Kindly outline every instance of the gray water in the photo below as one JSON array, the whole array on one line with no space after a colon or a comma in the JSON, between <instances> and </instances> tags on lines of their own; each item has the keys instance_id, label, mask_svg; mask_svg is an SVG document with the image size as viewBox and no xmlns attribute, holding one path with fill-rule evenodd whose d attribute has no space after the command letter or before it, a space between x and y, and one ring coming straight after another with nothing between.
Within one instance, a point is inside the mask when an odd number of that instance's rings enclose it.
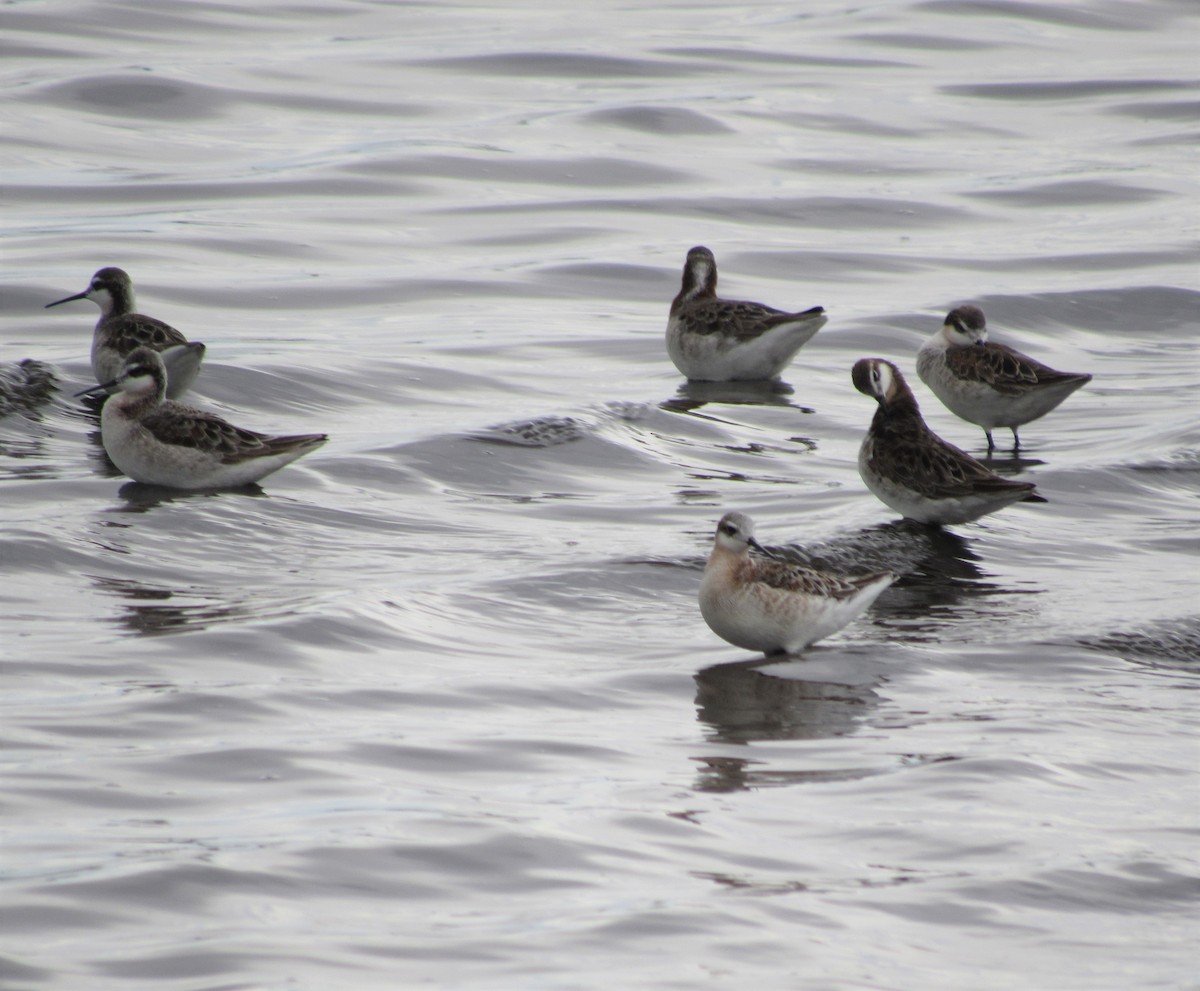
<instances>
[{"instance_id":1,"label":"gray water","mask_svg":"<svg viewBox=\"0 0 1200 991\"><path fill-rule=\"evenodd\" d=\"M58 2L6 5L2 362L34 357L56 365L63 388L45 407L0 420L4 758L0 983L11 989L881 989L1195 989L1200 890L1198 748L1200 483L1196 271L1197 11L1190 2L916 2L471 4ZM1094 380L992 462L1048 497L942 533L900 523L860 483L853 459L874 407L848 380L858 356L888 356L910 375L933 429L982 456L983 432L953 417L914 379L914 353L953 303L981 304L995 339ZM330 433L327 446L248 491L189 496L130 483L105 460L94 412L69 396L89 384L90 302L43 310L107 264L132 273L143 309L209 345L192 400L256 430ZM715 519L733 507L752 513L763 538L832 568L895 566L905 575L862 620L794 660L770 664L717 640L700 619L695 596ZM791 390L681 384L661 336L687 248L703 242L717 254L724 294L796 309L824 304L832 318L784 376Z\"/></svg>"}]
</instances>

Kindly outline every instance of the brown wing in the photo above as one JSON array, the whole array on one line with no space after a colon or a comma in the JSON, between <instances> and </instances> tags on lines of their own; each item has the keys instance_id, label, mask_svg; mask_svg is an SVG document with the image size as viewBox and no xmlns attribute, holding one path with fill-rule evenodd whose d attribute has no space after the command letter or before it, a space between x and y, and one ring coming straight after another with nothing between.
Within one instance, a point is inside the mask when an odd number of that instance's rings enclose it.
<instances>
[{"instance_id":1,"label":"brown wing","mask_svg":"<svg viewBox=\"0 0 1200 991\"><path fill-rule=\"evenodd\" d=\"M109 323L108 329L114 348L121 354L125 354L139 346L148 346L158 351L177 345L184 345L188 343L183 334L164 322L151 317L135 313L124 315Z\"/></svg>"},{"instance_id":2,"label":"brown wing","mask_svg":"<svg viewBox=\"0 0 1200 991\"><path fill-rule=\"evenodd\" d=\"M171 401L165 401L152 413L141 421L143 427L165 444L211 451L225 462L237 461L271 452L267 445L271 438L267 435L236 427L214 414Z\"/></svg>"},{"instance_id":3,"label":"brown wing","mask_svg":"<svg viewBox=\"0 0 1200 991\"><path fill-rule=\"evenodd\" d=\"M1022 489L1032 493L1035 486L1031 483L1013 481L994 474L970 455L945 441L924 427L920 433L888 431L874 443L869 463L873 470L885 477L892 478L928 498L960 497L981 492Z\"/></svg>"},{"instance_id":4,"label":"brown wing","mask_svg":"<svg viewBox=\"0 0 1200 991\"><path fill-rule=\"evenodd\" d=\"M683 309L690 332L702 334L731 334L741 341L752 340L778 325L799 319L815 317L823 312L823 307L814 307L800 313L789 313L755 302L716 299L706 299L687 304Z\"/></svg>"},{"instance_id":5,"label":"brown wing","mask_svg":"<svg viewBox=\"0 0 1200 991\"><path fill-rule=\"evenodd\" d=\"M866 585L884 576L884 572L850 578L843 578L784 561L757 560L755 579L770 587L788 591L802 592L839 599L849 598L855 595Z\"/></svg>"},{"instance_id":6,"label":"brown wing","mask_svg":"<svg viewBox=\"0 0 1200 991\"><path fill-rule=\"evenodd\" d=\"M306 452L317 447L326 442L327 435L321 434L278 436L266 436L245 431L240 432L256 437L259 442L253 447L245 447L221 459L225 463L236 463L264 456L278 454L301 449Z\"/></svg>"},{"instance_id":7,"label":"brown wing","mask_svg":"<svg viewBox=\"0 0 1200 991\"><path fill-rule=\"evenodd\" d=\"M985 383L1002 393L1020 392L1031 386L1084 377L1076 373L1059 372L1007 346L988 342L982 345L946 349L946 364L959 378Z\"/></svg>"}]
</instances>

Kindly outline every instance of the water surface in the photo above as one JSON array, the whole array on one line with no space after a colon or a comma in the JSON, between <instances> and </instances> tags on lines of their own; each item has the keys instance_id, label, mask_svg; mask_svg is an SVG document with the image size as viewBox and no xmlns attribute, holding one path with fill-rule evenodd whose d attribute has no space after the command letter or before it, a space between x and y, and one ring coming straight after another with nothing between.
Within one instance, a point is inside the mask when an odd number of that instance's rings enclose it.
<instances>
[{"instance_id":1,"label":"water surface","mask_svg":"<svg viewBox=\"0 0 1200 991\"><path fill-rule=\"evenodd\" d=\"M554 17L540 5L76 2L9 5L3 359L53 362L63 386L48 404L0 419L5 780L1 975L13 989L450 988L1110 989L1194 987L1197 921L1198 454L1195 257L1196 15L1182 2L1071 4L938 0L885 5L590 4ZM873 409L848 381L854 359L879 354L908 372L933 429L982 456L983 432L951 416L914 378L915 351L954 303L982 305L995 339L1095 380L992 461L997 470L1034 481L1048 499L940 533L900 522L864 489L853 462ZM209 345L192 400L258 430L330 432L330 444L248 492L188 495L130 483L103 456L94 412L68 397L87 385L91 303L42 310L112 263L132 273L143 308ZM861 621L795 660L767 665L712 636L697 614L696 588L715 519L732 507L752 513L764 539L829 568L896 567L905 575ZM798 309L821 303L832 317L776 388L682 384L661 339L686 249L702 242L717 254L725 294Z\"/></svg>"}]
</instances>

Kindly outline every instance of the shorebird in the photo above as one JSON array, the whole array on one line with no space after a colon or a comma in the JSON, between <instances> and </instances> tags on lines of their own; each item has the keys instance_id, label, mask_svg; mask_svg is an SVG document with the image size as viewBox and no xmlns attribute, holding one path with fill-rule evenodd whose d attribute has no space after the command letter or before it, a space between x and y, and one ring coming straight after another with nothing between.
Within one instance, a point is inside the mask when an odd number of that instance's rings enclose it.
<instances>
[{"instance_id":1,"label":"shorebird","mask_svg":"<svg viewBox=\"0 0 1200 991\"><path fill-rule=\"evenodd\" d=\"M236 487L253 483L322 445L328 439L325 434L272 436L233 426L219 416L165 399L166 373L160 353L148 347L137 347L126 359L118 378L83 391L80 395L116 389L120 390L105 401L101 415L102 444L114 464L137 482L182 489L210 489Z\"/></svg>"},{"instance_id":2,"label":"shorebird","mask_svg":"<svg viewBox=\"0 0 1200 991\"><path fill-rule=\"evenodd\" d=\"M777 378L799 349L828 321L823 308L818 306L796 313L789 313L755 302L720 299L717 295L717 269L714 256L707 247L697 246L689 250L683 271L681 289L671 304L666 334L668 354L676 366L688 379L705 381L766 380Z\"/></svg>"},{"instance_id":3,"label":"shorebird","mask_svg":"<svg viewBox=\"0 0 1200 991\"><path fill-rule=\"evenodd\" d=\"M998 476L968 454L938 437L925 423L909 386L894 364L879 358L862 358L853 366L852 379L857 390L876 399L879 405L860 449L858 464L862 480L881 501L905 517L922 523L947 524L969 522L1017 501L1046 502L1036 492L1033 483L1015 481Z\"/></svg>"},{"instance_id":4,"label":"shorebird","mask_svg":"<svg viewBox=\"0 0 1200 991\"><path fill-rule=\"evenodd\" d=\"M890 571L843 578L775 558L756 541L753 521L742 512L725 513L717 526L714 543L700 587L699 602L702 615L714 633L736 646L769 654L794 653L838 631L860 615L898 576ZM752 548L764 556L751 555Z\"/></svg>"},{"instance_id":5,"label":"shorebird","mask_svg":"<svg viewBox=\"0 0 1200 991\"><path fill-rule=\"evenodd\" d=\"M26 358L11 364L0 365L0 418L14 411L32 412L52 395L57 387L57 377L53 367L39 360Z\"/></svg>"},{"instance_id":6,"label":"shorebird","mask_svg":"<svg viewBox=\"0 0 1200 991\"><path fill-rule=\"evenodd\" d=\"M961 418L982 427L986 435L989 453L995 448L991 429L1008 426L1012 431L1015 450L1020 446L1018 427L1050 412L1073 392L1091 380L1091 374L1057 371L1007 346L989 342L985 316L978 306L964 305L949 311L941 328L921 347L917 357L917 374L950 411Z\"/></svg>"},{"instance_id":7,"label":"shorebird","mask_svg":"<svg viewBox=\"0 0 1200 991\"><path fill-rule=\"evenodd\" d=\"M86 290L48 304L47 308L82 299L92 300L100 307L101 314L95 326L91 351L91 363L96 382L111 382L119 376L125 359L135 348L145 346L161 352L168 376L167 397L176 398L186 392L196 378L206 349L203 343L188 342L182 333L160 320L136 312L136 300L130 276L120 268L106 267L96 272Z\"/></svg>"}]
</instances>

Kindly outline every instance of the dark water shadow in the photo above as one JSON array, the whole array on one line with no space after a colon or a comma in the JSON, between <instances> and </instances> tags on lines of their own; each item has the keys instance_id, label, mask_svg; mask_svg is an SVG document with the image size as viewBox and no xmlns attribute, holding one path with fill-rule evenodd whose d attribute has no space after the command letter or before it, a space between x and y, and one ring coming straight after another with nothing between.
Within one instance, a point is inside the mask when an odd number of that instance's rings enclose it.
<instances>
[{"instance_id":1,"label":"dark water shadow","mask_svg":"<svg viewBox=\"0 0 1200 991\"><path fill-rule=\"evenodd\" d=\"M120 487L117 494L124 501L124 505L113 507L113 511L127 513L143 513L162 505L194 498L211 497L224 494L232 494L253 497L266 497L267 493L256 482L238 487L209 489L182 489L131 481ZM114 468L115 475L121 473Z\"/></svg>"},{"instance_id":2,"label":"dark water shadow","mask_svg":"<svg viewBox=\"0 0 1200 991\"><path fill-rule=\"evenodd\" d=\"M871 620L888 628L890 639L919 642L937 638L939 632L969 601L1017 595L1037 594L1032 591L1018 592L989 579L969 539L947 529L906 520L900 520L841 535L812 546L788 545L772 548L779 555L819 570L848 576L889 569L902 577L876 601L869 613ZM988 611L995 612L994 602Z\"/></svg>"},{"instance_id":3,"label":"dark water shadow","mask_svg":"<svg viewBox=\"0 0 1200 991\"><path fill-rule=\"evenodd\" d=\"M981 453L976 458L990 470L1003 477L1011 477L1019 475L1030 468L1044 465L1048 462L1038 458L1026 456L1027 451L1026 447L1012 448L1005 452L1001 443L993 451Z\"/></svg>"},{"instance_id":4,"label":"dark water shadow","mask_svg":"<svg viewBox=\"0 0 1200 991\"><path fill-rule=\"evenodd\" d=\"M877 768L800 769L782 769L770 767L766 761L726 756L707 756L694 759L702 766L693 787L699 792L722 793L792 785L857 780L887 772Z\"/></svg>"},{"instance_id":5,"label":"dark water shadow","mask_svg":"<svg viewBox=\"0 0 1200 991\"><path fill-rule=\"evenodd\" d=\"M89 463L94 474L101 478L113 478L124 477L124 473L112 462L103 444L101 429L89 430L86 437L89 446L85 449L85 457Z\"/></svg>"},{"instance_id":6,"label":"dark water shadow","mask_svg":"<svg viewBox=\"0 0 1200 991\"><path fill-rule=\"evenodd\" d=\"M941 527L901 519L838 535L824 541L809 545L788 544L773 548L780 555L809 567L842 575L852 575L884 570L894 571L903 578L923 570L933 571L955 579L979 579L983 574L975 563L979 558L971 549L969 539Z\"/></svg>"},{"instance_id":7,"label":"dark water shadow","mask_svg":"<svg viewBox=\"0 0 1200 991\"><path fill-rule=\"evenodd\" d=\"M94 423L98 428L103 407L109 397L109 393L95 393L97 394L77 395L72 397L75 407L82 418Z\"/></svg>"},{"instance_id":8,"label":"dark water shadow","mask_svg":"<svg viewBox=\"0 0 1200 991\"><path fill-rule=\"evenodd\" d=\"M114 478L124 476L110 459L104 446L100 426L103 406L109 397L107 393L90 395L73 397L75 401L70 410L72 417L81 421L89 426L86 436L88 446L85 455L95 475L102 478Z\"/></svg>"},{"instance_id":9,"label":"dark water shadow","mask_svg":"<svg viewBox=\"0 0 1200 991\"><path fill-rule=\"evenodd\" d=\"M790 398L795 390L789 383L779 380L757 381L707 382L689 380L681 384L676 395L659 403L659 408L669 412L692 414L708 404L731 405L777 406L794 408L804 413L815 413L813 409L797 405Z\"/></svg>"},{"instance_id":10,"label":"dark water shadow","mask_svg":"<svg viewBox=\"0 0 1200 991\"><path fill-rule=\"evenodd\" d=\"M139 636L158 636L200 630L216 624L253 616L253 611L244 604L230 604L224 595L214 590L181 589L135 580L90 576L98 591L124 599L123 606L112 620L131 634Z\"/></svg>"}]
</instances>

